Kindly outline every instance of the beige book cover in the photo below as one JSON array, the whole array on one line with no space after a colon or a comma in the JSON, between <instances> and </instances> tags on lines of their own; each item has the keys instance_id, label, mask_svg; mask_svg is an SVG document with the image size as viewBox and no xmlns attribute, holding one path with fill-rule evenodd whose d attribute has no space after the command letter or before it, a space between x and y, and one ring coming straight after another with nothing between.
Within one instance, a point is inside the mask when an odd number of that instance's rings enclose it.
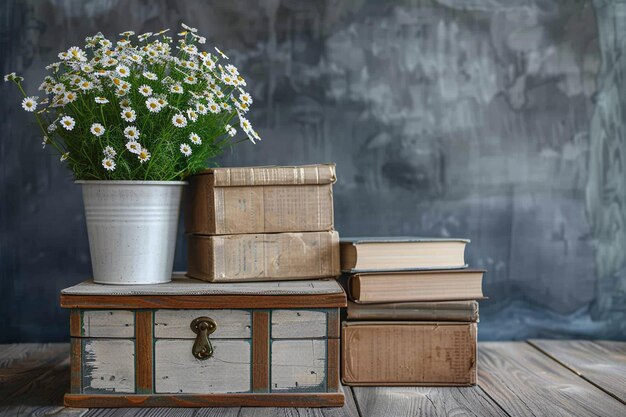
<instances>
[{"instance_id":1,"label":"beige book cover","mask_svg":"<svg viewBox=\"0 0 626 417\"><path fill-rule=\"evenodd\" d=\"M345 385L400 386L467 386L476 384L476 367L477 327L476 323L436 322L345 322L342 328L341 340L342 352L342 380Z\"/></svg>"},{"instance_id":2,"label":"beige book cover","mask_svg":"<svg viewBox=\"0 0 626 417\"><path fill-rule=\"evenodd\" d=\"M268 167L214 168L190 177L185 202L185 233L202 234L223 234L266 233L333 230L333 198L332 185L336 181L335 168L333 164L292 167Z\"/></svg>"},{"instance_id":3,"label":"beige book cover","mask_svg":"<svg viewBox=\"0 0 626 417\"><path fill-rule=\"evenodd\" d=\"M339 237L337 231L322 232L224 235L216 236L188 235L188 277L214 282L289 280L334 277L339 276Z\"/></svg>"}]
</instances>

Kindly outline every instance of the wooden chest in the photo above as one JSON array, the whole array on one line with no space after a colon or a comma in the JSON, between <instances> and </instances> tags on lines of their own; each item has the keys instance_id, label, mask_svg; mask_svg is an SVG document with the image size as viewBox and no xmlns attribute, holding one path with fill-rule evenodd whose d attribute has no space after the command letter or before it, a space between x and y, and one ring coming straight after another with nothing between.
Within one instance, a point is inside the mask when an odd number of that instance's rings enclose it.
<instances>
[{"instance_id":1,"label":"wooden chest","mask_svg":"<svg viewBox=\"0 0 626 417\"><path fill-rule=\"evenodd\" d=\"M343 289L333 280L213 284L176 276L172 283L147 286L103 286L87 281L61 291L61 306L70 309L71 361L71 393L65 395L65 405L72 407L140 407L163 406L172 407L239 406L308 407L341 406L345 400L339 384L339 309L347 303Z\"/></svg>"}]
</instances>

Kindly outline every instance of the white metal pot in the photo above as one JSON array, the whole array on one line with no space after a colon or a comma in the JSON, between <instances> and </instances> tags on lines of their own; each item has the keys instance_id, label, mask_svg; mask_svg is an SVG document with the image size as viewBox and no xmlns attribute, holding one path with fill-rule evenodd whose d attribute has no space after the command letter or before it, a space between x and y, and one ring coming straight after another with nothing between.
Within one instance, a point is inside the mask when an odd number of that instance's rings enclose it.
<instances>
[{"instance_id":1,"label":"white metal pot","mask_svg":"<svg viewBox=\"0 0 626 417\"><path fill-rule=\"evenodd\" d=\"M120 285L165 283L171 280L181 199L183 188L187 183L180 181L76 181L82 188L92 267L94 281L98 283Z\"/></svg>"}]
</instances>

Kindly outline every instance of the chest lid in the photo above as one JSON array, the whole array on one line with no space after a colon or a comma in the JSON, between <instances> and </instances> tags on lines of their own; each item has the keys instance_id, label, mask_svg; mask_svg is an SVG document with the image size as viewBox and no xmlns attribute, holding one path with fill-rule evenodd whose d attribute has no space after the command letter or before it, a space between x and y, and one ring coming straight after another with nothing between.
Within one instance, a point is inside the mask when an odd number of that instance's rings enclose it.
<instances>
[{"instance_id":1,"label":"chest lid","mask_svg":"<svg viewBox=\"0 0 626 417\"><path fill-rule=\"evenodd\" d=\"M62 290L61 295L61 306L67 308L149 309L224 308L322 308L346 306L346 296L342 288L334 279L293 281L225 283L210 283L185 277L181 274L174 274L170 283L145 286L139 285L111 286L96 284L91 279Z\"/></svg>"}]
</instances>

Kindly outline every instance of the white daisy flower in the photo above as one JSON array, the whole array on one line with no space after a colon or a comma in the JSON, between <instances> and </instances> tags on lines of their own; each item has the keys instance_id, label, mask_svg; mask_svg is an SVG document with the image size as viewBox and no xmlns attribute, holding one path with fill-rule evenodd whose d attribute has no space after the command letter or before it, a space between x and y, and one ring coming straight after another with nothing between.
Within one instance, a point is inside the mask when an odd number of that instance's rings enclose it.
<instances>
[{"instance_id":1,"label":"white daisy flower","mask_svg":"<svg viewBox=\"0 0 626 417\"><path fill-rule=\"evenodd\" d=\"M248 110L249 112L249 105L247 104L242 102L234 101L236 108L240 110L241 112L246 113Z\"/></svg>"},{"instance_id":2,"label":"white daisy flower","mask_svg":"<svg viewBox=\"0 0 626 417\"><path fill-rule=\"evenodd\" d=\"M129 126L125 128L123 132L126 138L130 140L135 140L139 138L140 136L140 131L134 126Z\"/></svg>"},{"instance_id":3,"label":"white daisy flower","mask_svg":"<svg viewBox=\"0 0 626 417\"><path fill-rule=\"evenodd\" d=\"M53 86L52 91L53 92L56 94L60 94L65 92L65 85L62 83L58 83Z\"/></svg>"},{"instance_id":4,"label":"white daisy flower","mask_svg":"<svg viewBox=\"0 0 626 417\"><path fill-rule=\"evenodd\" d=\"M37 106L37 98L39 98L35 96L31 96L23 99L21 105L24 110L28 112L32 112L36 110Z\"/></svg>"},{"instance_id":5,"label":"white daisy flower","mask_svg":"<svg viewBox=\"0 0 626 417\"><path fill-rule=\"evenodd\" d=\"M158 113L161 109L162 108L157 99L153 97L151 97L147 99L145 103L148 110L153 113Z\"/></svg>"},{"instance_id":6,"label":"white daisy flower","mask_svg":"<svg viewBox=\"0 0 626 417\"><path fill-rule=\"evenodd\" d=\"M195 76L191 75L185 77L184 82L191 85L196 84L197 80Z\"/></svg>"},{"instance_id":7,"label":"white daisy flower","mask_svg":"<svg viewBox=\"0 0 626 417\"><path fill-rule=\"evenodd\" d=\"M105 104L110 102L106 99L106 98L98 96L94 99L96 103L101 104Z\"/></svg>"},{"instance_id":8,"label":"white daisy flower","mask_svg":"<svg viewBox=\"0 0 626 417\"><path fill-rule=\"evenodd\" d=\"M119 76L123 78L124 78L130 75L130 69L125 65L119 65L116 67L116 71Z\"/></svg>"},{"instance_id":9,"label":"white daisy flower","mask_svg":"<svg viewBox=\"0 0 626 417\"><path fill-rule=\"evenodd\" d=\"M117 153L112 146L106 146L103 151L104 156L110 158L114 158L117 154Z\"/></svg>"},{"instance_id":10,"label":"white daisy flower","mask_svg":"<svg viewBox=\"0 0 626 417\"><path fill-rule=\"evenodd\" d=\"M188 144L184 143L180 145L180 152L184 155L188 157L192 154L192 150L190 146Z\"/></svg>"},{"instance_id":11,"label":"white daisy flower","mask_svg":"<svg viewBox=\"0 0 626 417\"><path fill-rule=\"evenodd\" d=\"M153 91L151 87L145 84L142 84L138 89L139 93L145 97L148 97L152 95Z\"/></svg>"},{"instance_id":12,"label":"white daisy flower","mask_svg":"<svg viewBox=\"0 0 626 417\"><path fill-rule=\"evenodd\" d=\"M239 74L238 70L234 65L230 64L229 64L225 66L226 71L229 72L232 76L237 77Z\"/></svg>"},{"instance_id":13,"label":"white daisy flower","mask_svg":"<svg viewBox=\"0 0 626 417\"><path fill-rule=\"evenodd\" d=\"M228 134L232 137L234 137L235 136L237 132L235 128L234 127L230 125L226 125L225 129Z\"/></svg>"},{"instance_id":14,"label":"white daisy flower","mask_svg":"<svg viewBox=\"0 0 626 417\"><path fill-rule=\"evenodd\" d=\"M127 122L132 122L136 120L136 113L133 109L129 108L124 108L121 113L121 118Z\"/></svg>"},{"instance_id":15,"label":"white daisy flower","mask_svg":"<svg viewBox=\"0 0 626 417\"><path fill-rule=\"evenodd\" d=\"M207 114L208 110L206 106L202 103L196 103L196 110L199 114L203 115Z\"/></svg>"},{"instance_id":16,"label":"white daisy flower","mask_svg":"<svg viewBox=\"0 0 626 417\"><path fill-rule=\"evenodd\" d=\"M221 76L221 80L228 85L234 85L236 84L236 80L235 77L230 74L226 72L223 72Z\"/></svg>"},{"instance_id":17,"label":"white daisy flower","mask_svg":"<svg viewBox=\"0 0 626 417\"><path fill-rule=\"evenodd\" d=\"M110 67L116 65L118 61L114 58L110 57L103 62L103 66L108 67Z\"/></svg>"},{"instance_id":18,"label":"white daisy flower","mask_svg":"<svg viewBox=\"0 0 626 417\"><path fill-rule=\"evenodd\" d=\"M248 106L252 104L253 101L251 96L248 93L242 92L239 97L239 101L248 105Z\"/></svg>"},{"instance_id":19,"label":"white daisy flower","mask_svg":"<svg viewBox=\"0 0 626 417\"><path fill-rule=\"evenodd\" d=\"M148 79L151 80L157 80L157 75L154 73L149 71L145 71L144 73L143 71L143 76Z\"/></svg>"},{"instance_id":20,"label":"white daisy flower","mask_svg":"<svg viewBox=\"0 0 626 417\"><path fill-rule=\"evenodd\" d=\"M121 91L127 92L129 91L131 86L130 85L129 83L123 82L119 87Z\"/></svg>"},{"instance_id":21,"label":"white daisy flower","mask_svg":"<svg viewBox=\"0 0 626 417\"><path fill-rule=\"evenodd\" d=\"M72 57L70 55L66 50L65 52L61 52L58 54L58 58L64 61L67 60L68 60Z\"/></svg>"},{"instance_id":22,"label":"white daisy flower","mask_svg":"<svg viewBox=\"0 0 626 417\"><path fill-rule=\"evenodd\" d=\"M191 32L197 32L197 29L189 26L184 23L181 23L181 26L185 29Z\"/></svg>"},{"instance_id":23,"label":"white daisy flower","mask_svg":"<svg viewBox=\"0 0 626 417\"><path fill-rule=\"evenodd\" d=\"M60 122L63 127L67 130L69 131L73 130L73 129L75 125L75 121L71 116L67 116L62 117Z\"/></svg>"},{"instance_id":24,"label":"white daisy flower","mask_svg":"<svg viewBox=\"0 0 626 417\"><path fill-rule=\"evenodd\" d=\"M122 109L130 107L131 105L130 99L127 97L124 98L119 101L119 104Z\"/></svg>"},{"instance_id":25,"label":"white daisy flower","mask_svg":"<svg viewBox=\"0 0 626 417\"><path fill-rule=\"evenodd\" d=\"M220 108L218 104L214 102L209 102L208 104L208 108L210 112L216 114L220 112Z\"/></svg>"},{"instance_id":26,"label":"white daisy flower","mask_svg":"<svg viewBox=\"0 0 626 417\"><path fill-rule=\"evenodd\" d=\"M198 117L198 114L192 109L187 109L186 111L188 119L193 122L197 121Z\"/></svg>"},{"instance_id":27,"label":"white daisy flower","mask_svg":"<svg viewBox=\"0 0 626 417\"><path fill-rule=\"evenodd\" d=\"M110 158L104 158L102 161L102 165L106 171L111 171L115 170L116 166L116 164L114 160Z\"/></svg>"},{"instance_id":28,"label":"white daisy flower","mask_svg":"<svg viewBox=\"0 0 626 417\"><path fill-rule=\"evenodd\" d=\"M201 145L202 143L202 141L199 135L195 133L192 132L189 136L189 140L194 144L197 145Z\"/></svg>"},{"instance_id":29,"label":"white daisy flower","mask_svg":"<svg viewBox=\"0 0 626 417\"><path fill-rule=\"evenodd\" d=\"M69 152L68 152L61 154L60 161L62 162L66 161L69 157Z\"/></svg>"},{"instance_id":30,"label":"white daisy flower","mask_svg":"<svg viewBox=\"0 0 626 417\"><path fill-rule=\"evenodd\" d=\"M167 100L166 100L162 97L158 97L157 100L161 107L162 108L166 107L168 104Z\"/></svg>"},{"instance_id":31,"label":"white daisy flower","mask_svg":"<svg viewBox=\"0 0 626 417\"><path fill-rule=\"evenodd\" d=\"M180 114L175 114L172 118L172 123L175 127L184 128L187 124L187 120L184 115L179 113Z\"/></svg>"},{"instance_id":32,"label":"white daisy flower","mask_svg":"<svg viewBox=\"0 0 626 417\"><path fill-rule=\"evenodd\" d=\"M138 158L142 164L150 159L151 155L149 151L148 153L148 150L144 148L142 148L138 154Z\"/></svg>"},{"instance_id":33,"label":"white daisy flower","mask_svg":"<svg viewBox=\"0 0 626 417\"><path fill-rule=\"evenodd\" d=\"M94 136L98 137L104 134L105 132L105 128L99 123L93 123L91 126L90 131Z\"/></svg>"},{"instance_id":34,"label":"white daisy flower","mask_svg":"<svg viewBox=\"0 0 626 417\"><path fill-rule=\"evenodd\" d=\"M73 59L80 61L86 61L86 56L85 52L80 49L79 47L74 46L68 49L68 54L72 60Z\"/></svg>"},{"instance_id":35,"label":"white daisy flower","mask_svg":"<svg viewBox=\"0 0 626 417\"><path fill-rule=\"evenodd\" d=\"M170 87L170 92L177 94L182 94L184 91L183 87L178 83L176 83Z\"/></svg>"},{"instance_id":36,"label":"white daisy flower","mask_svg":"<svg viewBox=\"0 0 626 417\"><path fill-rule=\"evenodd\" d=\"M135 32L133 31L127 31L120 33L119 36L125 37L129 37L135 34Z\"/></svg>"},{"instance_id":37,"label":"white daisy flower","mask_svg":"<svg viewBox=\"0 0 626 417\"><path fill-rule=\"evenodd\" d=\"M138 154L141 152L142 148L140 143L134 140L131 140L126 143L126 147L130 152L134 154Z\"/></svg>"},{"instance_id":38,"label":"white daisy flower","mask_svg":"<svg viewBox=\"0 0 626 417\"><path fill-rule=\"evenodd\" d=\"M141 63L143 59L140 55L136 54L134 54L130 56L130 60L131 60L136 63Z\"/></svg>"},{"instance_id":39,"label":"white daisy flower","mask_svg":"<svg viewBox=\"0 0 626 417\"><path fill-rule=\"evenodd\" d=\"M89 73L93 72L94 68L90 65L83 65L81 68L83 72L88 73Z\"/></svg>"},{"instance_id":40,"label":"white daisy flower","mask_svg":"<svg viewBox=\"0 0 626 417\"><path fill-rule=\"evenodd\" d=\"M252 127L249 121L244 117L241 116L239 117L240 121L240 126L244 132L248 132Z\"/></svg>"},{"instance_id":41,"label":"white daisy flower","mask_svg":"<svg viewBox=\"0 0 626 417\"><path fill-rule=\"evenodd\" d=\"M80 83L79 88L84 91L87 91L93 88L93 84L91 81L85 80Z\"/></svg>"},{"instance_id":42,"label":"white daisy flower","mask_svg":"<svg viewBox=\"0 0 626 417\"><path fill-rule=\"evenodd\" d=\"M107 39L103 39L99 42L102 47L106 48L110 48L112 46L112 42Z\"/></svg>"},{"instance_id":43,"label":"white daisy flower","mask_svg":"<svg viewBox=\"0 0 626 417\"><path fill-rule=\"evenodd\" d=\"M68 91L64 93L64 99L69 103L73 102L77 99L77 95L73 92L72 91Z\"/></svg>"},{"instance_id":44,"label":"white daisy flower","mask_svg":"<svg viewBox=\"0 0 626 417\"><path fill-rule=\"evenodd\" d=\"M213 70L215 69L215 61L214 61L209 57L203 61L204 65L207 66L208 69L212 71Z\"/></svg>"},{"instance_id":45,"label":"white daisy flower","mask_svg":"<svg viewBox=\"0 0 626 417\"><path fill-rule=\"evenodd\" d=\"M214 47L214 48L223 59L229 59L221 50L216 47Z\"/></svg>"},{"instance_id":46,"label":"white daisy flower","mask_svg":"<svg viewBox=\"0 0 626 417\"><path fill-rule=\"evenodd\" d=\"M223 101L220 105L223 110L230 111L232 108L228 103L224 102Z\"/></svg>"}]
</instances>

